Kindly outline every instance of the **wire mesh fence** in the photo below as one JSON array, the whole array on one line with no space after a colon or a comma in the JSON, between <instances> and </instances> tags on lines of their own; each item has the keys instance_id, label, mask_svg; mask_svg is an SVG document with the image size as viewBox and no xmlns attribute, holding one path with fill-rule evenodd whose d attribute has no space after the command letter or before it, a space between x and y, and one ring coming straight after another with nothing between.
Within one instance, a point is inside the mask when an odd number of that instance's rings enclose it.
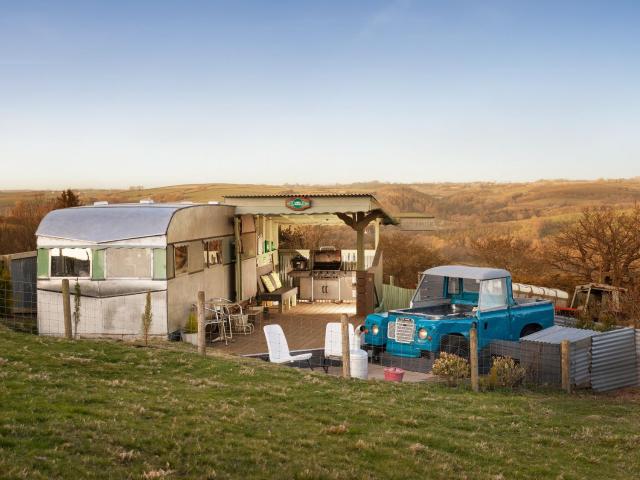
<instances>
[{"instance_id":1,"label":"wire mesh fence","mask_svg":"<svg viewBox=\"0 0 640 480\"><path fill-rule=\"evenodd\" d=\"M350 351L363 351L368 366L369 378L386 378L388 370L401 369L406 372L405 379L420 381L433 378L434 364L444 353L456 355L470 364L473 354L468 335L460 334L441 337L435 351L415 349L416 340L422 333L401 324L393 325L394 331L384 331L384 340L379 346L366 342L366 328L362 318L355 317L355 303L301 302L286 312L280 312L277 305L237 304L238 310L226 307L217 313L211 307L206 310L205 338L208 349L236 355L251 356L270 360L269 347L265 334L265 326L281 325L286 346L292 356L310 354L308 359L290 361L291 365L303 368L311 367L341 374L341 359L335 352L336 339L332 337L332 355L327 355L327 330L335 332L341 316L346 315L353 328L355 340L350 340ZM70 337L99 337L129 340L143 338L144 332L143 316L148 304L153 317L147 334L161 339L186 341L198 345L193 330L188 329L190 318L196 315L197 292L194 292L192 305L183 324L172 329L168 325L169 305L166 291L142 292L124 296L94 296L74 280L69 281L68 312L65 316L64 293L61 280L50 281L37 290L35 283L3 277L0 281L0 324L17 331L48 336L65 336L69 327ZM568 369L568 380L573 388L592 387L593 349L591 338L575 338L569 345L567 364L563 366L563 354L561 341L495 340L484 342L481 336L476 358L481 382L490 387L503 385L503 376L515 375L514 385L540 385L558 388L563 386L563 372ZM607 368L604 380L605 384L620 385L608 380L618 376L619 370L627 372L626 377L640 379L638 333L633 331L625 337L624 351L614 348L598 349L598 361L615 367ZM603 376L599 372L598 384L603 384ZM360 363L363 357L354 353ZM598 345L605 344L604 336ZM71 319L66 326L65 317Z\"/></svg>"},{"instance_id":2,"label":"wire mesh fence","mask_svg":"<svg viewBox=\"0 0 640 480\"><path fill-rule=\"evenodd\" d=\"M0 324L4 325L18 331L37 334L37 295L32 283L28 282L13 281L8 277L0 279Z\"/></svg>"}]
</instances>

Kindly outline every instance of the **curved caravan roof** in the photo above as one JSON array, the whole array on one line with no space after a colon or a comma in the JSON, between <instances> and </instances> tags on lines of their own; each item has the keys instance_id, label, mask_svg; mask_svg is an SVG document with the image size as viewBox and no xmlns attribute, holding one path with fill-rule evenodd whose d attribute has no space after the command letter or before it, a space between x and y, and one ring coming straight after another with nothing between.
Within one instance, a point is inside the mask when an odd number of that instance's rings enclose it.
<instances>
[{"instance_id":1,"label":"curved caravan roof","mask_svg":"<svg viewBox=\"0 0 640 480\"><path fill-rule=\"evenodd\" d=\"M507 270L491 268L456 265L450 265L448 266L440 266L429 269L423 272L424 275L429 275L478 280L487 280L510 277L511 275Z\"/></svg>"},{"instance_id":2,"label":"curved caravan roof","mask_svg":"<svg viewBox=\"0 0 640 480\"><path fill-rule=\"evenodd\" d=\"M195 204L115 204L113 205L101 205L87 206L55 210L46 215L36 231L36 235L67 240L85 241L91 243L102 243L163 235L167 234L169 225L175 213L180 210L190 208L204 206Z\"/></svg>"}]
</instances>

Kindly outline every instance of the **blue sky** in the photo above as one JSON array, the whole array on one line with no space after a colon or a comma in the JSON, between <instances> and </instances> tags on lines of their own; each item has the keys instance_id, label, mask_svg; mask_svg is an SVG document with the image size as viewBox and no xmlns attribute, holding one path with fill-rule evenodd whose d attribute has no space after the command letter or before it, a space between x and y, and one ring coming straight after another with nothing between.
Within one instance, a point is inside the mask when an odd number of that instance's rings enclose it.
<instances>
[{"instance_id":1,"label":"blue sky","mask_svg":"<svg viewBox=\"0 0 640 480\"><path fill-rule=\"evenodd\" d=\"M0 188L116 187L209 182L278 183L343 183L368 180L410 182L491 180L522 181L544 178L612 178L640 176L640 1L327 1L27 1L0 1Z\"/></svg>"}]
</instances>

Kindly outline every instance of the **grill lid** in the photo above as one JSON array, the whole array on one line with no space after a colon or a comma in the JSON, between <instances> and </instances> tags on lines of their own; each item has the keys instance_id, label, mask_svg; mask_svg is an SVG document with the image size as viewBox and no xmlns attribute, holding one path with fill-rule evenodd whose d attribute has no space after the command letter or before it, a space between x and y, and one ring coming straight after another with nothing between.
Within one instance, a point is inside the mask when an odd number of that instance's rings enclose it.
<instances>
[{"instance_id":1,"label":"grill lid","mask_svg":"<svg viewBox=\"0 0 640 480\"><path fill-rule=\"evenodd\" d=\"M313 266L314 270L340 270L341 262L342 257L341 250L337 249L334 247L322 247L318 250L313 251L313 257L314 261Z\"/></svg>"}]
</instances>

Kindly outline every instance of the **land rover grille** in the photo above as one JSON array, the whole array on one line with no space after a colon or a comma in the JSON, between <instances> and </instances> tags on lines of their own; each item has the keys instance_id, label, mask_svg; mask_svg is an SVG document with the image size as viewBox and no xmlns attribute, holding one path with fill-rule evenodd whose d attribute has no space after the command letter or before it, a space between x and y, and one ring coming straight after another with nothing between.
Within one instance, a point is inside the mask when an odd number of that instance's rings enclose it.
<instances>
[{"instance_id":1,"label":"land rover grille","mask_svg":"<svg viewBox=\"0 0 640 480\"><path fill-rule=\"evenodd\" d=\"M415 335L415 323L413 319L407 318L399 318L393 325L393 329L389 328L389 337L394 338L397 342L402 343L408 344L413 342ZM393 330L393 337L390 335ZM388 326L391 327L391 322Z\"/></svg>"}]
</instances>

